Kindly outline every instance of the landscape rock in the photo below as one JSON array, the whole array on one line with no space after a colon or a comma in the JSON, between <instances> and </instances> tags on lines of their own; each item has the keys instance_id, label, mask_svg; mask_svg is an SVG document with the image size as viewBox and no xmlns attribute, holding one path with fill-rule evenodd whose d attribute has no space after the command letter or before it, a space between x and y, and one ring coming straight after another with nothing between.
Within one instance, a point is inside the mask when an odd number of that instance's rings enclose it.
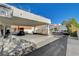
<instances>
[{"instance_id":1,"label":"landscape rock","mask_svg":"<svg viewBox=\"0 0 79 59\"><path fill-rule=\"evenodd\" d=\"M9 37L11 38L4 38L6 39L2 38L0 40L0 55L3 56L1 55L6 56L19 56L24 55L31 52L36 49L36 45L32 42L28 41L24 39L13 38Z\"/></svg>"}]
</instances>

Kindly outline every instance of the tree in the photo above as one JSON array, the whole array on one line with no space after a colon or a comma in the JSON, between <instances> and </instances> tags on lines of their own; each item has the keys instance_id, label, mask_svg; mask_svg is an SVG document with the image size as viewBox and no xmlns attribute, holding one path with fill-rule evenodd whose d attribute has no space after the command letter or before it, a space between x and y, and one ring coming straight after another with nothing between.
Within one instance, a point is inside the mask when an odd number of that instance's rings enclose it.
<instances>
[{"instance_id":1,"label":"tree","mask_svg":"<svg viewBox=\"0 0 79 59\"><path fill-rule=\"evenodd\" d=\"M63 21L63 23L62 24L66 26L68 30L68 32L71 34L69 35L74 35L75 34L76 36L77 28L79 28L79 24L77 22L75 18L72 18L68 21Z\"/></svg>"},{"instance_id":2,"label":"tree","mask_svg":"<svg viewBox=\"0 0 79 59\"><path fill-rule=\"evenodd\" d=\"M71 18L70 20L70 24L73 24L76 28L78 24L75 18Z\"/></svg>"},{"instance_id":3,"label":"tree","mask_svg":"<svg viewBox=\"0 0 79 59\"><path fill-rule=\"evenodd\" d=\"M65 25L67 29L68 32L70 32L70 28L69 30L70 25L69 21L64 20L62 23L62 25Z\"/></svg>"}]
</instances>

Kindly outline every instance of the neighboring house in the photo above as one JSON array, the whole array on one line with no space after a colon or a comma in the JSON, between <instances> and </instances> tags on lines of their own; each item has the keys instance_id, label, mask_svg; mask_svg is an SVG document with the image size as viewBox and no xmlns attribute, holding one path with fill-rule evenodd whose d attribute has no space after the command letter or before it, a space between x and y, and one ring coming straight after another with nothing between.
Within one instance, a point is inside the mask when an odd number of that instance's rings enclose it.
<instances>
[{"instance_id":1,"label":"neighboring house","mask_svg":"<svg viewBox=\"0 0 79 59\"><path fill-rule=\"evenodd\" d=\"M53 32L61 32L67 30L66 26L59 24L52 24L51 23L50 28L52 31Z\"/></svg>"}]
</instances>

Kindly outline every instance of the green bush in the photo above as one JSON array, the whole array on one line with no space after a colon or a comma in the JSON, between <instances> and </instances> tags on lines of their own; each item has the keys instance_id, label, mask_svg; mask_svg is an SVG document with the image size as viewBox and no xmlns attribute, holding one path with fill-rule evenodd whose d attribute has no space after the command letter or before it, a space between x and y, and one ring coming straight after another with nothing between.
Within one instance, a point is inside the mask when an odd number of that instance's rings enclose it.
<instances>
[{"instance_id":1,"label":"green bush","mask_svg":"<svg viewBox=\"0 0 79 59\"><path fill-rule=\"evenodd\" d=\"M77 37L77 32L76 31L72 33L70 33L70 36L75 37Z\"/></svg>"}]
</instances>

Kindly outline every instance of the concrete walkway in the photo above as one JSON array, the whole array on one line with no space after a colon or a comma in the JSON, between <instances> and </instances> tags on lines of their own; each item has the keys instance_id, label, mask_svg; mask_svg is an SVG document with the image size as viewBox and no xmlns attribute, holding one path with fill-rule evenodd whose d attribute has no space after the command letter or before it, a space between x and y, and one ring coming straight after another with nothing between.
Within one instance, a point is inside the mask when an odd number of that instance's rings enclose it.
<instances>
[{"instance_id":1,"label":"concrete walkway","mask_svg":"<svg viewBox=\"0 0 79 59\"><path fill-rule=\"evenodd\" d=\"M79 40L75 40L78 38L70 38L69 36L67 44L67 54L65 55L70 56L79 56Z\"/></svg>"}]
</instances>

